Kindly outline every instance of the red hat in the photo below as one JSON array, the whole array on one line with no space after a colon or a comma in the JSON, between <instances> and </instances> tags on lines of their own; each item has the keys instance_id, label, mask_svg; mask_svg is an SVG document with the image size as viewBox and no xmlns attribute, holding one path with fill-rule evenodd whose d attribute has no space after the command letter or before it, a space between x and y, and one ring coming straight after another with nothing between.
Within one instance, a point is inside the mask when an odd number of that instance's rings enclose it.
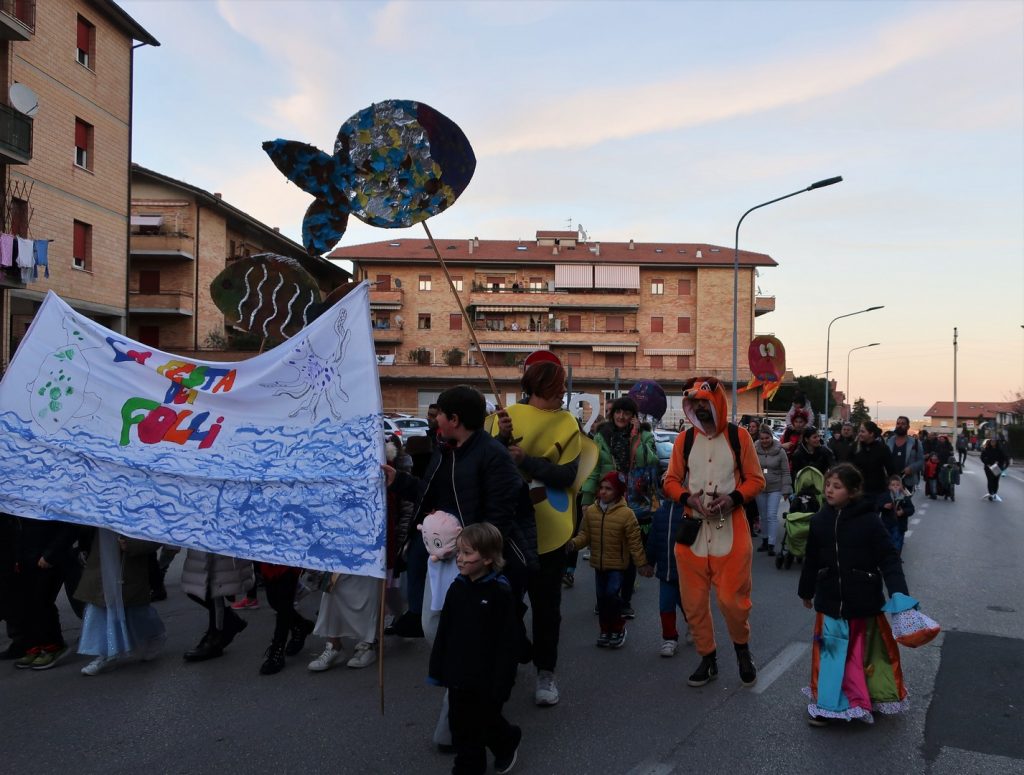
<instances>
[{"instance_id":1,"label":"red hat","mask_svg":"<svg viewBox=\"0 0 1024 775\"><path fill-rule=\"evenodd\" d=\"M623 475L616 471L612 471L605 475L601 481L610 485L616 494L616 499L621 498L624 496L626 489L626 483Z\"/></svg>"},{"instance_id":2,"label":"red hat","mask_svg":"<svg viewBox=\"0 0 1024 775\"><path fill-rule=\"evenodd\" d=\"M560 360L554 353L549 350L538 350L531 353L524 361L524 368L528 368L535 363L547 361L562 365Z\"/></svg>"}]
</instances>

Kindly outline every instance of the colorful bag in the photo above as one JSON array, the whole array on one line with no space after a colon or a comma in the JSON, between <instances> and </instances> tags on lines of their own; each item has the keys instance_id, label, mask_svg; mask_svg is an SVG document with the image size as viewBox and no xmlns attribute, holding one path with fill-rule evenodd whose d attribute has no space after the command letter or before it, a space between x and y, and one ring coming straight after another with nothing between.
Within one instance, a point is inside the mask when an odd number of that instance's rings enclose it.
<instances>
[{"instance_id":1,"label":"colorful bag","mask_svg":"<svg viewBox=\"0 0 1024 775\"><path fill-rule=\"evenodd\" d=\"M631 469L628 476L625 496L627 504L641 523L649 522L654 511L656 511L659 505L657 494L660 471L657 465L650 465Z\"/></svg>"},{"instance_id":2,"label":"colorful bag","mask_svg":"<svg viewBox=\"0 0 1024 775\"><path fill-rule=\"evenodd\" d=\"M941 628L935 621L915 608L891 614L891 627L894 638L900 645L912 648L920 647L932 641L939 633Z\"/></svg>"}]
</instances>

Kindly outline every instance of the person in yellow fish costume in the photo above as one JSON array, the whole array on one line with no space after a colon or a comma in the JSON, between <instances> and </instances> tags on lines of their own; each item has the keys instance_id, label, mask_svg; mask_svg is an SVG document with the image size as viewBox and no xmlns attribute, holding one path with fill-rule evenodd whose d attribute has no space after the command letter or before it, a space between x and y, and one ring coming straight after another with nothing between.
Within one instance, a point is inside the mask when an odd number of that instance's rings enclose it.
<instances>
[{"instance_id":1,"label":"person in yellow fish costume","mask_svg":"<svg viewBox=\"0 0 1024 775\"><path fill-rule=\"evenodd\" d=\"M526 400L502 410L490 418L489 430L508 446L509 452L529 484L536 517L540 569L529 576L528 590L533 622L533 661L537 671L535 702L539 705L558 704L559 694L554 674L556 665L560 625L561 583L565 562L564 546L574 533L576 524L576 492L596 460L596 448L580 431L576 419L561 406L566 387L566 373L561 364L550 355L546 360L528 361L521 383Z\"/></svg>"},{"instance_id":2,"label":"person in yellow fish costume","mask_svg":"<svg viewBox=\"0 0 1024 775\"><path fill-rule=\"evenodd\" d=\"M710 603L710 590L713 586L736 652L741 681L745 687L756 684L757 673L749 647L752 544L743 505L753 499L766 485L750 433L728 422L728 407L725 390L717 379L699 377L686 385L683 394L683 412L693 427L676 437L664 483L665 496L685 506L685 516L699 520L699 525L685 521L676 540L674 552L678 568L682 605L702 663L688 679L689 686L703 686L718 676L717 655Z\"/></svg>"}]
</instances>

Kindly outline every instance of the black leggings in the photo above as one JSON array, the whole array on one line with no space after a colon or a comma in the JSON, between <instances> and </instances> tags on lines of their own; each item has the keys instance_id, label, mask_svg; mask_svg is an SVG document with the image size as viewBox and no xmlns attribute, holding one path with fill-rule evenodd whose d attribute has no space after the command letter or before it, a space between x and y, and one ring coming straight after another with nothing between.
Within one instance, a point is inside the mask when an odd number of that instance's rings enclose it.
<instances>
[{"instance_id":1,"label":"black leggings","mask_svg":"<svg viewBox=\"0 0 1024 775\"><path fill-rule=\"evenodd\" d=\"M984 469L987 481L988 493L989 495L993 495L997 494L999 486L1000 476L992 473L988 466L985 466Z\"/></svg>"},{"instance_id":2,"label":"black leggings","mask_svg":"<svg viewBox=\"0 0 1024 775\"><path fill-rule=\"evenodd\" d=\"M269 604L276 613L273 643L284 644L291 630L306 626L311 630L312 624L298 613L294 606L295 594L300 572L296 569L290 569L281 575L270 578L264 577L264 589Z\"/></svg>"}]
</instances>

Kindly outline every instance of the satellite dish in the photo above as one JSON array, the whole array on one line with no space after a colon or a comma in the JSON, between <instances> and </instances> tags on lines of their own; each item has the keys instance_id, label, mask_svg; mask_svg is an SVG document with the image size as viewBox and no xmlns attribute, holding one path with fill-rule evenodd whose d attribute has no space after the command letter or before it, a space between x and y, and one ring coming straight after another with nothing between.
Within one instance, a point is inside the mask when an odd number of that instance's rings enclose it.
<instances>
[{"instance_id":1,"label":"satellite dish","mask_svg":"<svg viewBox=\"0 0 1024 775\"><path fill-rule=\"evenodd\" d=\"M35 116L38 111L38 98L36 94L32 89L25 85L20 83L14 83L10 86L9 93L9 100L11 105L20 112L30 117Z\"/></svg>"},{"instance_id":2,"label":"satellite dish","mask_svg":"<svg viewBox=\"0 0 1024 775\"><path fill-rule=\"evenodd\" d=\"M395 278L394 283L394 284L397 289L401 289L402 285L402 282L400 278Z\"/></svg>"},{"instance_id":3,"label":"satellite dish","mask_svg":"<svg viewBox=\"0 0 1024 775\"><path fill-rule=\"evenodd\" d=\"M404 322L404 318L400 315L396 315L395 317L395 321L400 327Z\"/></svg>"}]
</instances>

